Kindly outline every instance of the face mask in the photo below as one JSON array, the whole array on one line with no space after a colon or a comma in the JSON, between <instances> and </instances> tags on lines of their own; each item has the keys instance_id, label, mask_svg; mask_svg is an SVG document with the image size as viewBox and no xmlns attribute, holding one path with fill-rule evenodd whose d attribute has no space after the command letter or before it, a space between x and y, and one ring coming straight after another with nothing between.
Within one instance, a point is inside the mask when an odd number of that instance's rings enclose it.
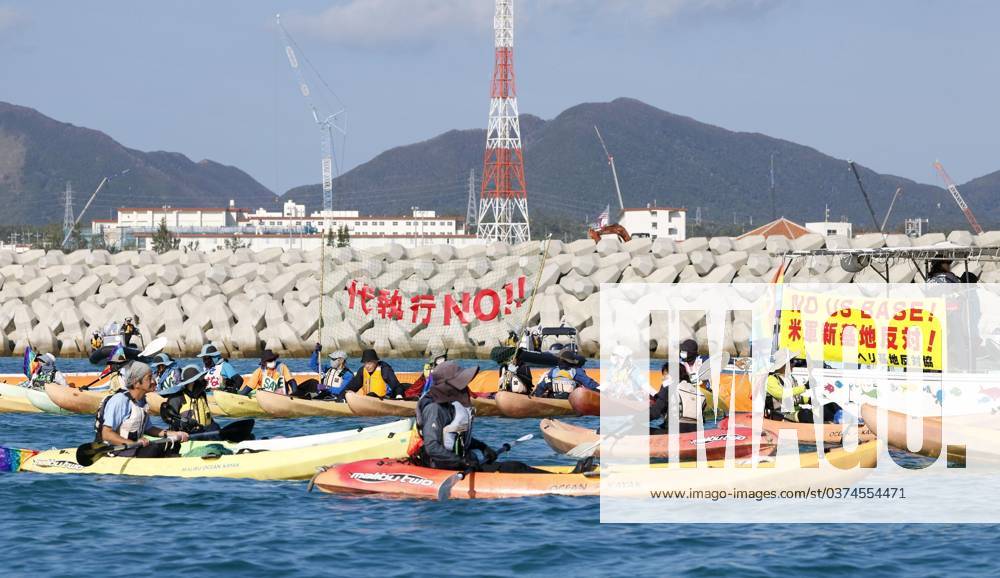
<instances>
[{"instance_id":1,"label":"face mask","mask_svg":"<svg viewBox=\"0 0 1000 578\"><path fill-rule=\"evenodd\" d=\"M267 362L266 367L269 369L275 369L277 364L277 363L273 361L271 362Z\"/></svg>"},{"instance_id":2,"label":"face mask","mask_svg":"<svg viewBox=\"0 0 1000 578\"><path fill-rule=\"evenodd\" d=\"M682 352L680 356L681 360L686 362L690 362L694 360L696 356L696 354L691 352Z\"/></svg>"},{"instance_id":3,"label":"face mask","mask_svg":"<svg viewBox=\"0 0 1000 578\"><path fill-rule=\"evenodd\" d=\"M441 365L443 363L448 360L444 357L440 357L435 360L434 365L437 366Z\"/></svg>"},{"instance_id":4,"label":"face mask","mask_svg":"<svg viewBox=\"0 0 1000 578\"><path fill-rule=\"evenodd\" d=\"M214 360L214 359L210 358L203 358L203 362L205 367L207 368L211 368L215 365Z\"/></svg>"}]
</instances>

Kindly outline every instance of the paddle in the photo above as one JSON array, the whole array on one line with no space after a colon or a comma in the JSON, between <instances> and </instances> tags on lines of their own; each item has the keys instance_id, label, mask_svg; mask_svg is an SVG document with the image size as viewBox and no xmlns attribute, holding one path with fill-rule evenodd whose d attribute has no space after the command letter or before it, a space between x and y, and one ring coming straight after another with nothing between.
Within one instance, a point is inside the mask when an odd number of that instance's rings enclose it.
<instances>
[{"instance_id":1,"label":"paddle","mask_svg":"<svg viewBox=\"0 0 1000 578\"><path fill-rule=\"evenodd\" d=\"M81 445L77 448L76 457L77 463L84 467L88 467L109 453L123 451L141 447L142 443L135 443L123 445L112 445L102 442L93 442ZM234 443L245 441L251 438L252 431L255 422L252 418L231 423L216 432L206 432L189 435L189 439L198 439L217 435L223 441ZM171 438L165 437L150 441L151 444L167 443Z\"/></svg>"},{"instance_id":2,"label":"paddle","mask_svg":"<svg viewBox=\"0 0 1000 578\"><path fill-rule=\"evenodd\" d=\"M166 338L161 337L152 341L137 355L137 359L145 358L149 358L161 352L167 344ZM86 385L79 387L80 390L87 390L92 386L105 379L109 379L115 375L120 373L120 368L107 374L103 374Z\"/></svg>"},{"instance_id":3,"label":"paddle","mask_svg":"<svg viewBox=\"0 0 1000 578\"><path fill-rule=\"evenodd\" d=\"M580 443L566 452L567 456L577 459L584 459L590 457L602 445L600 436L597 441ZM699 385L704 382L710 377L711 367L711 360L706 360L700 367L698 372L695 377L696 383ZM628 425L606 436L608 439L615 440L624 435L632 426ZM727 351L722 354L722 365L726 365L731 357Z\"/></svg>"},{"instance_id":4,"label":"paddle","mask_svg":"<svg viewBox=\"0 0 1000 578\"><path fill-rule=\"evenodd\" d=\"M437 496L438 500L445 501L449 499L453 486L470 474L474 472L474 468L470 468L454 474L445 480L439 488ZM496 453L497 457L504 453L508 452L515 446L520 443L533 439L533 434L527 434L510 443L505 443Z\"/></svg>"}]
</instances>

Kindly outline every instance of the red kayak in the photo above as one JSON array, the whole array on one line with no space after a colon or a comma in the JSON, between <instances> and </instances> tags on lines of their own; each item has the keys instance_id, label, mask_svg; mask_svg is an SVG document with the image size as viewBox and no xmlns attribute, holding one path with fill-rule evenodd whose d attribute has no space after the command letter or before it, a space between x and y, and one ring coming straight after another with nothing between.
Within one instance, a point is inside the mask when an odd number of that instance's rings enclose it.
<instances>
[{"instance_id":1,"label":"red kayak","mask_svg":"<svg viewBox=\"0 0 1000 578\"><path fill-rule=\"evenodd\" d=\"M725 459L727 445L731 443L734 449L734 457L739 458L752 454L752 428L736 426L731 434L726 428L705 429L701 434L697 432L677 433L678 456L682 460L697 460L698 448L705 447L706 460ZM575 447L585 444L592 444L599 440L599 435L593 430L550 419L543 419L540 425L545 441L555 450L560 453L566 453ZM624 437L615 442L616 453L621 452L625 455L648 455L654 458L666 458L669 454L670 435L649 435L648 440L648 449L635 443L641 438ZM761 433L759 455L771 455L775 450L776 438L766 430ZM599 455L599 445L594 452L595 456Z\"/></svg>"},{"instance_id":2,"label":"red kayak","mask_svg":"<svg viewBox=\"0 0 1000 578\"><path fill-rule=\"evenodd\" d=\"M571 406L578 416L597 416L601 414L601 397L599 392L585 387L576 387L570 394L568 398Z\"/></svg>"},{"instance_id":3,"label":"red kayak","mask_svg":"<svg viewBox=\"0 0 1000 578\"><path fill-rule=\"evenodd\" d=\"M330 493L378 494L419 498L436 499L439 487L456 471L433 469L415 465L405 460L374 459L332 466L318 474L312 481L317 489ZM478 472L472 473L454 485L450 498L511 498L552 494L578 496L594 496L600 494L600 477L572 473L573 466L544 466L545 473L492 473Z\"/></svg>"}]
</instances>

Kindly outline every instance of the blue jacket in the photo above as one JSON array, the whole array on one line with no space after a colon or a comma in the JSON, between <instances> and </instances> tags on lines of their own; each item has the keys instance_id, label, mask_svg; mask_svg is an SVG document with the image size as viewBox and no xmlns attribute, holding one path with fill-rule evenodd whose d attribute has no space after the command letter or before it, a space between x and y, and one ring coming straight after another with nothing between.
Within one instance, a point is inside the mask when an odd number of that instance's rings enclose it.
<instances>
[{"instance_id":1,"label":"blue jacket","mask_svg":"<svg viewBox=\"0 0 1000 578\"><path fill-rule=\"evenodd\" d=\"M552 368L541 378L538 385L532 395L538 397L549 395L551 388L551 381L556 372L560 371L559 368ZM600 386L598 383L588 376L583 368L575 368L571 370L573 373L573 379L578 385L593 390L598 390Z\"/></svg>"}]
</instances>

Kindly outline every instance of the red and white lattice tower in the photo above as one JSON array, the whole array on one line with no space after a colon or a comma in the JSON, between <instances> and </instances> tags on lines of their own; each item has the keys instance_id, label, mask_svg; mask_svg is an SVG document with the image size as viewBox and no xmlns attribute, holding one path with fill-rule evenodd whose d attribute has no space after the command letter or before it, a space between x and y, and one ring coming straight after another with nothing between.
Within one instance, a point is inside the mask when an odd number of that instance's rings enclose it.
<instances>
[{"instance_id":1,"label":"red and white lattice tower","mask_svg":"<svg viewBox=\"0 0 1000 578\"><path fill-rule=\"evenodd\" d=\"M530 240L530 232L523 158L515 82L513 48L513 0L495 0L494 28L495 32L495 63L491 91L491 102L484 163L477 232L479 237L510 243L517 243Z\"/></svg>"}]
</instances>

